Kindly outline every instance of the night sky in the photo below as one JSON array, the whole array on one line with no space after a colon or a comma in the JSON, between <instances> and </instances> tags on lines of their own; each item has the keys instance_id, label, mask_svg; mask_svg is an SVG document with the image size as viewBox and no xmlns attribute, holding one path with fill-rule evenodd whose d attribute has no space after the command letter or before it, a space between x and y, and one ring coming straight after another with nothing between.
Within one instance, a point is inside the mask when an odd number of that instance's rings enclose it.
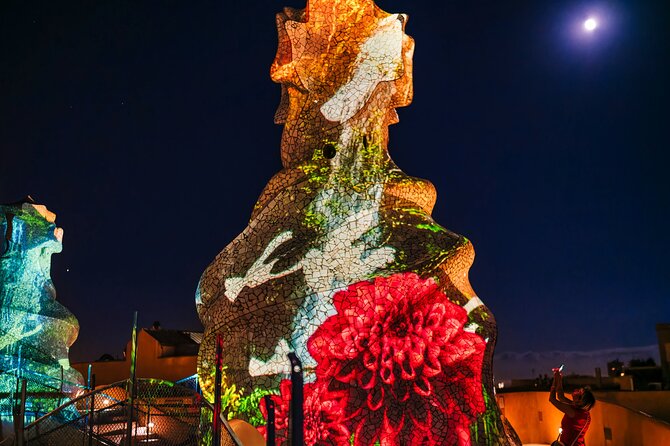
<instances>
[{"instance_id":1,"label":"night sky","mask_svg":"<svg viewBox=\"0 0 670 446\"><path fill-rule=\"evenodd\" d=\"M377 1L386 11L409 13L407 33L415 38L415 98L411 107L399 109L401 122L391 128L390 155L406 173L433 181L439 196L433 216L438 223L471 239L478 254L469 276L476 291L498 318L498 351L587 350L655 344L655 323L670 322L669 226L670 216L670 112L670 14L664 0L606 2L572 1ZM80 334L70 353L73 360L92 360L107 352L119 356L130 335L133 311L138 310L142 327L158 319L165 328L202 330L194 305L194 292L201 273L219 251L244 229L255 201L269 178L280 169L280 127L272 123L281 88L268 78L277 43L274 16L284 6L304 7L304 1L21 1L0 1L0 202L13 202L29 194L58 214L57 223L65 229L63 253L54 256L52 273L59 299L80 321ZM591 12L600 18L601 27L588 36L580 27Z\"/></svg>"}]
</instances>

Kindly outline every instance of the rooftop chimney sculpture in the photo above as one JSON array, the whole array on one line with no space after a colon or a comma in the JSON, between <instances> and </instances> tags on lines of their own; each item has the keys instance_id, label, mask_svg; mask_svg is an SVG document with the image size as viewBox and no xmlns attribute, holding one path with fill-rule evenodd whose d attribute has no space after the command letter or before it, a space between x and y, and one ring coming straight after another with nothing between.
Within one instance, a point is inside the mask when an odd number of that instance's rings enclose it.
<instances>
[{"instance_id":1,"label":"rooftop chimney sculpture","mask_svg":"<svg viewBox=\"0 0 670 446\"><path fill-rule=\"evenodd\" d=\"M222 390L230 414L262 426L265 409L261 397L272 392L278 409L276 426L279 440L286 442L290 393L288 352L295 352L305 367L305 444L405 445L416 444L463 445L520 445L514 430L503 419L494 399L491 365L497 330L494 318L470 286L467 274L475 255L470 241L441 227L430 217L437 195L431 182L403 174L387 154L388 126L399 121L395 109L411 103L413 41L404 31L408 16L383 12L370 0L309 0L304 10L287 8L278 14L279 48L270 74L283 87L275 122L285 125L281 143L282 170L271 179L258 200L246 229L217 256L202 275L196 295L197 310L206 329L199 356L199 372L204 392L212 396L216 334L223 334L225 371Z\"/></svg>"},{"instance_id":2,"label":"rooftop chimney sculpture","mask_svg":"<svg viewBox=\"0 0 670 446\"><path fill-rule=\"evenodd\" d=\"M64 390L68 392L68 383L83 383L80 373L70 367L68 356L69 348L77 338L79 326L75 317L56 300L56 294L51 277L51 255L62 251L63 230L55 225L56 215L28 197L22 201L14 204L0 205L0 321L0 385L6 392L12 392L16 386L16 375L28 378L29 392L42 390L43 385L58 389L65 382Z\"/></svg>"}]
</instances>

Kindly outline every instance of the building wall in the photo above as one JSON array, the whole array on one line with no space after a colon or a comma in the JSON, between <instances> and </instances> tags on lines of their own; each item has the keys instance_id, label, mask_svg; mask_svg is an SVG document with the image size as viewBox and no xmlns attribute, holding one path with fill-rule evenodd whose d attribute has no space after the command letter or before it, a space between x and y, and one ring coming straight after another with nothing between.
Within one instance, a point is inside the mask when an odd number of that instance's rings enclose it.
<instances>
[{"instance_id":1,"label":"building wall","mask_svg":"<svg viewBox=\"0 0 670 446\"><path fill-rule=\"evenodd\" d=\"M586 436L586 443L590 446L651 446L670 445L670 424L610 402L599 401L591 411L592 422ZM556 439L563 414L551 405L548 392L521 392L517 393L504 393L497 396L499 404L503 409L504 413L519 435L523 443L541 443L548 444ZM667 392L641 392L647 394L656 393L658 399L667 398ZM644 395L643 399L650 398L650 395Z\"/></svg>"},{"instance_id":2,"label":"building wall","mask_svg":"<svg viewBox=\"0 0 670 446\"><path fill-rule=\"evenodd\" d=\"M130 362L121 360L122 361L110 361L94 362L90 363L92 367L92 372L95 376L96 386L108 384L126 379L129 377ZM88 367L89 363L73 363L72 367L81 373L86 381L88 374Z\"/></svg>"},{"instance_id":3,"label":"building wall","mask_svg":"<svg viewBox=\"0 0 670 446\"><path fill-rule=\"evenodd\" d=\"M143 330L139 330L138 335L136 370L136 378L154 378L175 381L196 374L197 356L176 356L160 357L165 353L157 341ZM96 379L96 386L108 384L130 378L130 360L131 342L128 342L126 349L127 354L125 360L92 362L92 371ZM86 378L89 362L71 364L78 371Z\"/></svg>"},{"instance_id":4,"label":"building wall","mask_svg":"<svg viewBox=\"0 0 670 446\"><path fill-rule=\"evenodd\" d=\"M596 396L600 400L617 404L629 408L646 413L663 421L670 423L670 391L638 391L634 392L606 392L602 393L596 392Z\"/></svg>"}]
</instances>

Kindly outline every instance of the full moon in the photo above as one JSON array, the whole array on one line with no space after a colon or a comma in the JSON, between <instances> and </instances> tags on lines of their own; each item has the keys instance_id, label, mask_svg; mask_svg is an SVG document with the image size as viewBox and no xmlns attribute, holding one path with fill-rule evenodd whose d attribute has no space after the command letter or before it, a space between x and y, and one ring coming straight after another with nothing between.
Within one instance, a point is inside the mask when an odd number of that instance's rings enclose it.
<instances>
[{"instance_id":1,"label":"full moon","mask_svg":"<svg viewBox=\"0 0 670 446\"><path fill-rule=\"evenodd\" d=\"M592 32L598 27L598 23L595 18L592 18L592 17L585 20L583 25L585 30L588 32Z\"/></svg>"}]
</instances>

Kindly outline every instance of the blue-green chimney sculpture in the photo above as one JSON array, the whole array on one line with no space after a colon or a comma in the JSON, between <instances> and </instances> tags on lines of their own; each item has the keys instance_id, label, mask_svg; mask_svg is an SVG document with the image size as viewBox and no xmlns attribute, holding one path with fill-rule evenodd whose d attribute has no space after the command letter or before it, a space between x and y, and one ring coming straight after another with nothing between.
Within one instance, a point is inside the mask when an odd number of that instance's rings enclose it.
<instances>
[{"instance_id":1,"label":"blue-green chimney sculpture","mask_svg":"<svg viewBox=\"0 0 670 446\"><path fill-rule=\"evenodd\" d=\"M19 202L0 206L0 302L0 391L7 395L15 390L18 376L28 378L28 392L56 392L70 393L83 381L81 375L71 367L68 358L69 348L77 338L79 327L77 318L56 300L56 294L51 277L51 255L62 251L63 230L55 225L55 214L28 197ZM43 401L40 405L52 405Z\"/></svg>"}]
</instances>

